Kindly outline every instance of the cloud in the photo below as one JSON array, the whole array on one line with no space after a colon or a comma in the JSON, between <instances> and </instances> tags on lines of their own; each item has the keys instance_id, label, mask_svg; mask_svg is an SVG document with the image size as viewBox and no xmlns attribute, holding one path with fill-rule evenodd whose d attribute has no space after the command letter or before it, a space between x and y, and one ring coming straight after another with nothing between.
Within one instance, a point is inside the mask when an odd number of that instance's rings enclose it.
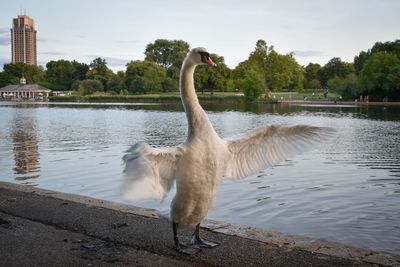
<instances>
[{"instance_id":1,"label":"cloud","mask_svg":"<svg viewBox=\"0 0 400 267\"><path fill-rule=\"evenodd\" d=\"M37 63L38 65L44 67L45 68L47 63L49 62L39 60Z\"/></svg>"},{"instance_id":2,"label":"cloud","mask_svg":"<svg viewBox=\"0 0 400 267\"><path fill-rule=\"evenodd\" d=\"M10 29L8 28L2 27L4 28L0 28L0 46L7 46L11 44L11 42Z\"/></svg>"},{"instance_id":3,"label":"cloud","mask_svg":"<svg viewBox=\"0 0 400 267\"><path fill-rule=\"evenodd\" d=\"M10 36L4 36L0 35L0 46L7 46L11 44Z\"/></svg>"},{"instance_id":4,"label":"cloud","mask_svg":"<svg viewBox=\"0 0 400 267\"><path fill-rule=\"evenodd\" d=\"M50 39L44 38L37 38L37 42L43 43L48 42L56 42L56 43L61 41L59 40Z\"/></svg>"},{"instance_id":5,"label":"cloud","mask_svg":"<svg viewBox=\"0 0 400 267\"><path fill-rule=\"evenodd\" d=\"M131 60L127 59L112 57L105 57L103 56L90 54L86 56L92 60L99 57L105 59L109 67L113 67L126 66L126 64Z\"/></svg>"},{"instance_id":6,"label":"cloud","mask_svg":"<svg viewBox=\"0 0 400 267\"><path fill-rule=\"evenodd\" d=\"M143 42L140 40L119 40L115 42L119 43L130 44L135 44Z\"/></svg>"},{"instance_id":7,"label":"cloud","mask_svg":"<svg viewBox=\"0 0 400 267\"><path fill-rule=\"evenodd\" d=\"M294 53L294 55L298 57L318 57L326 55L321 51L313 50L296 50L292 52Z\"/></svg>"},{"instance_id":8,"label":"cloud","mask_svg":"<svg viewBox=\"0 0 400 267\"><path fill-rule=\"evenodd\" d=\"M11 63L11 59L9 58L0 58L0 69L3 69L3 65L6 64Z\"/></svg>"},{"instance_id":9,"label":"cloud","mask_svg":"<svg viewBox=\"0 0 400 267\"><path fill-rule=\"evenodd\" d=\"M61 55L65 55L65 53L52 51L47 51L49 52L43 52L39 54L48 55L55 55L56 56Z\"/></svg>"},{"instance_id":10,"label":"cloud","mask_svg":"<svg viewBox=\"0 0 400 267\"><path fill-rule=\"evenodd\" d=\"M5 27L1 27L0 30L0 34L10 33L10 28Z\"/></svg>"}]
</instances>

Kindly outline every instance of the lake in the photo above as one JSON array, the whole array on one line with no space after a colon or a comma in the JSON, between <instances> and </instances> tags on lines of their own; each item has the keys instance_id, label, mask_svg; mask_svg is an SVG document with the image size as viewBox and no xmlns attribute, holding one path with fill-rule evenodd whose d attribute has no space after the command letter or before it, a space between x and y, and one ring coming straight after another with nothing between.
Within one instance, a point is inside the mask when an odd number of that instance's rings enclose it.
<instances>
[{"instance_id":1,"label":"lake","mask_svg":"<svg viewBox=\"0 0 400 267\"><path fill-rule=\"evenodd\" d=\"M258 228L325 239L391 253L400 253L400 108L396 106L357 106L347 105L329 106L319 105L247 104L222 103L205 103L204 106L217 132L223 137L237 135L268 124L305 124L334 127L337 131L336 136L305 153L289 159L279 165L237 182L222 179L218 195L213 208L207 218L252 226ZM186 118L180 103L170 104L118 104L36 103L0 102L0 180L14 183L32 185L47 189L71 193L161 210L167 209L174 194L172 191L163 203L152 201L133 201L124 199L119 195L124 151L137 142L146 142L154 146L174 146L184 141L187 129Z\"/></svg>"}]
</instances>

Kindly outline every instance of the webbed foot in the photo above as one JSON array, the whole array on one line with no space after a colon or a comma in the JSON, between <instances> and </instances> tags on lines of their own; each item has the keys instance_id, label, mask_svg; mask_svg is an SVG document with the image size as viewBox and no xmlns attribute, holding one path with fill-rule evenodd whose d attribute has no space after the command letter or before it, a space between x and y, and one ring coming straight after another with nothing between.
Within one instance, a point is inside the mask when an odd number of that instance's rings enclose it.
<instances>
[{"instance_id":1,"label":"webbed foot","mask_svg":"<svg viewBox=\"0 0 400 267\"><path fill-rule=\"evenodd\" d=\"M210 241L208 240L202 239L200 236L200 225L199 223L196 227L196 229L192 240L192 244L198 245L201 248L213 248L220 245L219 243Z\"/></svg>"},{"instance_id":2,"label":"webbed foot","mask_svg":"<svg viewBox=\"0 0 400 267\"><path fill-rule=\"evenodd\" d=\"M197 253L201 251L201 249L200 247L195 245L186 247L181 245L180 245L176 247L176 250L180 253L188 255L192 255Z\"/></svg>"},{"instance_id":3,"label":"webbed foot","mask_svg":"<svg viewBox=\"0 0 400 267\"><path fill-rule=\"evenodd\" d=\"M199 246L191 244L190 245L182 244L179 240L177 233L177 227L178 225L174 222L172 223L173 229L174 241L176 250L180 253L187 255L192 255L197 253L201 251L201 249Z\"/></svg>"},{"instance_id":4,"label":"webbed foot","mask_svg":"<svg viewBox=\"0 0 400 267\"><path fill-rule=\"evenodd\" d=\"M194 244L200 245L198 246L201 248L212 248L220 245L220 243L210 241L202 239L203 238L199 238L197 239L196 237L196 240Z\"/></svg>"}]
</instances>

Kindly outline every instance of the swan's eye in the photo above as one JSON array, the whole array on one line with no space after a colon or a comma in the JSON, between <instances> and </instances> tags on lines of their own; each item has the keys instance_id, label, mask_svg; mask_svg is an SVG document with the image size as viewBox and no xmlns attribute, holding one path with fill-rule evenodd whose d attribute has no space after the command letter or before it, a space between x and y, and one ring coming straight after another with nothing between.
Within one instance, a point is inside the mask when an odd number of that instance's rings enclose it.
<instances>
[{"instance_id":1,"label":"swan's eye","mask_svg":"<svg viewBox=\"0 0 400 267\"><path fill-rule=\"evenodd\" d=\"M210 54L207 52L201 51L197 52L203 57L210 57Z\"/></svg>"}]
</instances>

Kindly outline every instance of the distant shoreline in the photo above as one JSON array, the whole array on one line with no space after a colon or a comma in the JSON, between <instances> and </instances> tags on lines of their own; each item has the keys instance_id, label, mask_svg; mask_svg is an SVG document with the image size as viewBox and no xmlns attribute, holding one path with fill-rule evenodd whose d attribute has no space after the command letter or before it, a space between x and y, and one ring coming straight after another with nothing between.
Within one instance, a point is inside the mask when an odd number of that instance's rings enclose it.
<instances>
[{"instance_id":1,"label":"distant shoreline","mask_svg":"<svg viewBox=\"0 0 400 267\"><path fill-rule=\"evenodd\" d=\"M153 95L149 94L147 95L122 95L98 96L94 95L82 96L53 96L49 98L49 102L85 102L89 103L94 102L94 103L119 102L133 103L137 102L152 103L157 103L180 102L181 100L180 95ZM237 102L244 102L245 100L244 96L226 95L213 95L207 94L205 95L198 95L199 100L204 101L214 101L218 102L222 101Z\"/></svg>"},{"instance_id":2,"label":"distant shoreline","mask_svg":"<svg viewBox=\"0 0 400 267\"><path fill-rule=\"evenodd\" d=\"M400 102L365 102L345 101L336 101L328 100L324 101L318 100L305 100L307 101L301 100L286 100L288 101L283 100L278 103L297 105L320 105L341 106L391 106L400 106Z\"/></svg>"},{"instance_id":3,"label":"distant shoreline","mask_svg":"<svg viewBox=\"0 0 400 267\"><path fill-rule=\"evenodd\" d=\"M161 103L180 102L181 100L180 95L132 95L98 96L94 96L91 95L87 96L54 96L49 98L49 102L72 102L95 103L135 103L139 102L148 103ZM277 103L293 105L323 105L338 106L342 105L351 106L400 106L400 102L365 102L324 100L283 100L263 99L259 99L251 102L258 103L266 103L273 104ZM200 101L225 102L247 102L244 96L226 95L213 95L207 94L203 95L199 94L198 97Z\"/></svg>"}]
</instances>

